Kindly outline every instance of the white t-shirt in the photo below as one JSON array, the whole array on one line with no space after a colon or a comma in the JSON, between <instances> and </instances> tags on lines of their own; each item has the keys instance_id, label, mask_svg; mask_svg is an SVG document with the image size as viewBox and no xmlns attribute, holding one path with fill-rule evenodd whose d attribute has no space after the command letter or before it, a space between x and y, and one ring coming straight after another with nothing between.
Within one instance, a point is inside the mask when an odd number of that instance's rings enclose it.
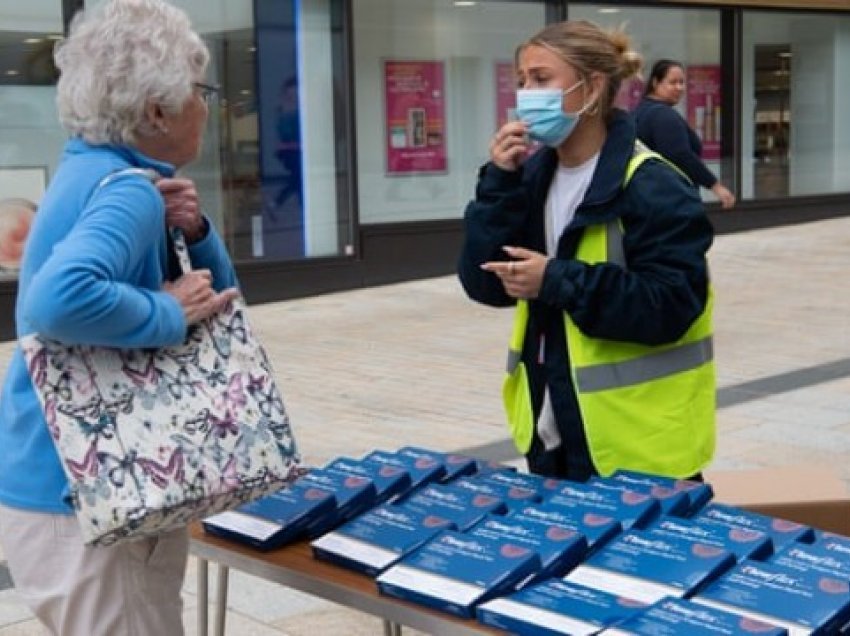
<instances>
[{"instance_id":1,"label":"white t-shirt","mask_svg":"<svg viewBox=\"0 0 850 636\"><path fill-rule=\"evenodd\" d=\"M559 164L549 189L546 204L546 239L547 253L550 257L555 255L558 241L564 230L572 221L577 208L584 198L590 183L599 158L599 152L581 165L574 167L567 167Z\"/></svg>"},{"instance_id":2,"label":"white t-shirt","mask_svg":"<svg viewBox=\"0 0 850 636\"><path fill-rule=\"evenodd\" d=\"M546 221L546 241L547 253L550 257L555 255L559 238L574 218L576 209L583 200L589 186L599 158L599 152L582 164L575 167L566 167L559 164L550 186L545 207ZM558 432L548 386L545 390L543 405L537 423L537 432L547 451L560 447L562 441ZM543 358L545 344L541 341L540 357Z\"/></svg>"}]
</instances>

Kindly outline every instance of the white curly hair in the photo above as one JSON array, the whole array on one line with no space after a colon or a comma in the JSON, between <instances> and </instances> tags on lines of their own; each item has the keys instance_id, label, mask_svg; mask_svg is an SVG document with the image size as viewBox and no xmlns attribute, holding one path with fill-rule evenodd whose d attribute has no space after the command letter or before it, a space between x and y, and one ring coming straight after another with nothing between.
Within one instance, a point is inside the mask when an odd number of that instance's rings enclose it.
<instances>
[{"instance_id":1,"label":"white curly hair","mask_svg":"<svg viewBox=\"0 0 850 636\"><path fill-rule=\"evenodd\" d=\"M132 145L140 135L154 134L144 117L146 103L150 100L158 104L168 114L179 113L192 90L192 82L202 78L209 61L209 50L193 29L185 12L161 0L109 0L93 9L78 13L72 21L69 37L57 44L54 55L60 74L57 86L57 105L61 123L69 133L93 144L111 143Z\"/></svg>"}]
</instances>

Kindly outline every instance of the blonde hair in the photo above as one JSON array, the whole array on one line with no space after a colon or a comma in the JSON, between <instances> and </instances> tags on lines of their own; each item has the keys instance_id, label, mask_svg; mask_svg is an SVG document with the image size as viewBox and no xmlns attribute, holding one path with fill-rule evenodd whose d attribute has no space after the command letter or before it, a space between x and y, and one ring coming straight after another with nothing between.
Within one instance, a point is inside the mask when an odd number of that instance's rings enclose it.
<instances>
[{"instance_id":1,"label":"blonde hair","mask_svg":"<svg viewBox=\"0 0 850 636\"><path fill-rule=\"evenodd\" d=\"M515 57L517 63L522 52L531 45L547 49L576 69L580 77L587 81L593 73L599 73L607 79L605 92L600 98L598 106L602 119L608 119L613 109L613 105L623 80L638 75L644 62L642 56L631 47L631 40L622 28L604 30L594 23L583 20L552 23L517 47Z\"/></svg>"},{"instance_id":2,"label":"blonde hair","mask_svg":"<svg viewBox=\"0 0 850 636\"><path fill-rule=\"evenodd\" d=\"M91 143L133 144L139 134L148 135L153 133L143 117L147 100L158 102L167 114L178 113L192 92L192 82L202 78L209 61L209 50L192 27L185 12L161 0L110 0L95 8L79 12L72 21L69 38L57 44L54 56L60 75L57 86L57 104L61 123L68 132Z\"/></svg>"}]
</instances>

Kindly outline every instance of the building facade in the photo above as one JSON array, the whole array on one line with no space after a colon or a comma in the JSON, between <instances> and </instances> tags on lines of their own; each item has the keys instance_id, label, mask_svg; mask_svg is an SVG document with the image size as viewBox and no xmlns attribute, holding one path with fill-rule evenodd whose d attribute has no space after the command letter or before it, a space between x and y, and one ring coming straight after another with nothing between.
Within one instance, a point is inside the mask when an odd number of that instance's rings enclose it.
<instances>
[{"instance_id":1,"label":"building facade","mask_svg":"<svg viewBox=\"0 0 850 636\"><path fill-rule=\"evenodd\" d=\"M488 138L512 113L515 85L512 61L515 45L553 20L587 18L606 26L624 26L650 66L658 57L673 58L685 64L689 88L680 110L704 141L704 161L739 198L735 209L724 213L704 190L708 210L719 232L850 214L850 29L850 0L655 1L603 3L529 0L171 0L187 11L213 52L208 82L222 85L220 100L212 105L203 155L184 172L198 182L205 208L229 244L248 301L262 302L451 273L462 238L461 213L472 195L478 168L487 158ZM0 235L24 228L54 170L66 136L57 123L52 49L77 9L103 0L30 0L0 3ZM15 249L0 245L0 339L13 338L13 309L16 290ZM620 102L627 108L640 96L641 84L636 81L623 88Z\"/></svg>"}]
</instances>

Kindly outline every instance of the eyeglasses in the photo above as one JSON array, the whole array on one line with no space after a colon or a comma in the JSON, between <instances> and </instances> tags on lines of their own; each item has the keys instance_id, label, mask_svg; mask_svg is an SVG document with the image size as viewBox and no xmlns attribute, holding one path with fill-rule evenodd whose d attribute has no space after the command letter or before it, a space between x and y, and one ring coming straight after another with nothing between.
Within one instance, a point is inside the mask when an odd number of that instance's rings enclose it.
<instances>
[{"instance_id":1,"label":"eyeglasses","mask_svg":"<svg viewBox=\"0 0 850 636\"><path fill-rule=\"evenodd\" d=\"M219 95L221 88L219 85L212 85L199 82L193 82L193 87L198 90L199 94L206 103L208 103L215 97Z\"/></svg>"}]
</instances>

